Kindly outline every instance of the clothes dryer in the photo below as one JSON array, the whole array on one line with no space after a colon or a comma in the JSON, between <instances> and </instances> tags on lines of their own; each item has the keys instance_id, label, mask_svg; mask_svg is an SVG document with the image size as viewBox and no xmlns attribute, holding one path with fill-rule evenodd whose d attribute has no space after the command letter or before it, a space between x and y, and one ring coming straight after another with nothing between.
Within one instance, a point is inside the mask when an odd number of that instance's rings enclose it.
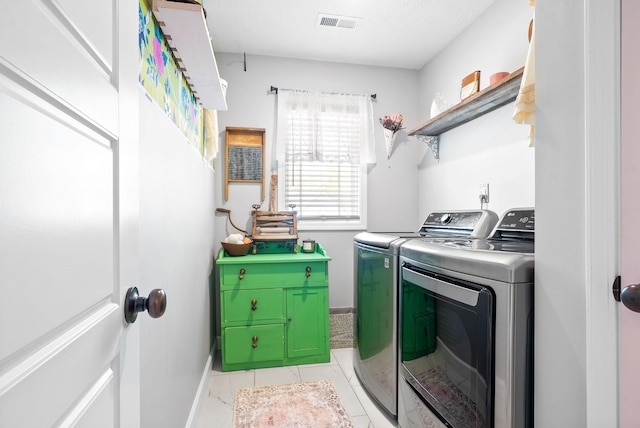
<instances>
[{"instance_id":1,"label":"clothes dryer","mask_svg":"<svg viewBox=\"0 0 640 428\"><path fill-rule=\"evenodd\" d=\"M489 238L472 240L453 238L408 240L400 249L399 344L398 425L404 428L421 428L425 426L519 428L533 427L533 317L535 212L531 207L507 210Z\"/></svg>"}]
</instances>

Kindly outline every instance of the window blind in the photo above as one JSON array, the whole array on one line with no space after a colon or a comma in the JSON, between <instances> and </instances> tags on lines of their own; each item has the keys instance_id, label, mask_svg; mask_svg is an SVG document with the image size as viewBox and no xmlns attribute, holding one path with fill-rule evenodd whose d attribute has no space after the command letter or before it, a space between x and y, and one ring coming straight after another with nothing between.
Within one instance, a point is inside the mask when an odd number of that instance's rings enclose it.
<instances>
[{"instance_id":1,"label":"window blind","mask_svg":"<svg viewBox=\"0 0 640 428\"><path fill-rule=\"evenodd\" d=\"M359 118L357 114L342 113L338 114L325 112L313 118L306 112L297 112L291 115L291 138L288 142L285 169L285 200L287 204L295 204L298 211L298 218L302 220L360 219L360 156L361 136L359 132Z\"/></svg>"}]
</instances>

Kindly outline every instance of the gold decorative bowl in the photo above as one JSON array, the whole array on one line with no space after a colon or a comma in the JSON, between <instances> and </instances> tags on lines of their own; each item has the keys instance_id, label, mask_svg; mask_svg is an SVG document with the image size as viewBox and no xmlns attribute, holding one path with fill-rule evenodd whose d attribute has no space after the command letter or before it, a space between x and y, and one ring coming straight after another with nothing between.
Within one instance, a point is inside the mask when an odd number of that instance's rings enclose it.
<instances>
[{"instance_id":1,"label":"gold decorative bowl","mask_svg":"<svg viewBox=\"0 0 640 428\"><path fill-rule=\"evenodd\" d=\"M221 242L221 244L224 249L229 256L245 256L248 252L251 247L252 242L240 244L236 244Z\"/></svg>"}]
</instances>

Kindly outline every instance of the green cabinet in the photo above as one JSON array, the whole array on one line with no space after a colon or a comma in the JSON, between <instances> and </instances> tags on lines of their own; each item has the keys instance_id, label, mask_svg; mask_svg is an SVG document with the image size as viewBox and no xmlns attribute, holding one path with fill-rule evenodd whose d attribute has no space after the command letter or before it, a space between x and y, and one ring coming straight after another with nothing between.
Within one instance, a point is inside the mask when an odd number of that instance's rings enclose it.
<instances>
[{"instance_id":1,"label":"green cabinet","mask_svg":"<svg viewBox=\"0 0 640 428\"><path fill-rule=\"evenodd\" d=\"M219 268L221 308L220 312L222 357L222 370L226 371L325 362L330 361L328 282L328 264L330 258L319 244L314 253L303 253L300 248L297 253L283 254L260 254L237 257L230 257L221 249L216 262Z\"/></svg>"}]
</instances>

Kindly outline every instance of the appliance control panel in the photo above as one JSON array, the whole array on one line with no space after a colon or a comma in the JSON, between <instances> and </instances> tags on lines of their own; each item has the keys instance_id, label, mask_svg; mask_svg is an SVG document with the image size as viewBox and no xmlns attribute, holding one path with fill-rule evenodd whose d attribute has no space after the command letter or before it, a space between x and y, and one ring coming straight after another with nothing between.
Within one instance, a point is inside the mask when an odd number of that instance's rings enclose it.
<instances>
[{"instance_id":1,"label":"appliance control panel","mask_svg":"<svg viewBox=\"0 0 640 428\"><path fill-rule=\"evenodd\" d=\"M535 231L535 209L514 209L506 212L503 216L497 228L504 231L510 230L525 231Z\"/></svg>"},{"instance_id":2,"label":"appliance control panel","mask_svg":"<svg viewBox=\"0 0 640 428\"><path fill-rule=\"evenodd\" d=\"M460 229L473 229L477 224L482 216L482 212L478 211L479 212L435 212L430 214L424 222L423 228L432 226L439 227L446 227Z\"/></svg>"},{"instance_id":3,"label":"appliance control panel","mask_svg":"<svg viewBox=\"0 0 640 428\"><path fill-rule=\"evenodd\" d=\"M483 238L488 236L498 221L498 216L493 211L483 209L479 210L466 210L442 212L434 212L428 215L419 232L420 236L425 237L460 237Z\"/></svg>"}]
</instances>

